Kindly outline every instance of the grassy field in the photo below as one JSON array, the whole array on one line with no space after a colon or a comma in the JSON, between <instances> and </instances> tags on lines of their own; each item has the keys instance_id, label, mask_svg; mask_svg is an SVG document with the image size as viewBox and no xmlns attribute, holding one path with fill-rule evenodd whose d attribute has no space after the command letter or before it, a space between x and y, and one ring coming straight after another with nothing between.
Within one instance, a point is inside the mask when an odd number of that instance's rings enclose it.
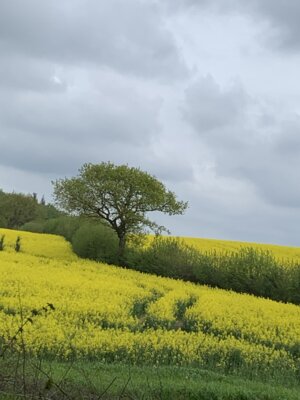
<instances>
[{"instance_id":1,"label":"grassy field","mask_svg":"<svg viewBox=\"0 0 300 400\"><path fill-rule=\"evenodd\" d=\"M70 362L50 362L46 360L42 364L43 372L51 377L52 382L60 382L60 391L54 385L47 390L44 389L40 379L39 383L41 396L46 395L52 399L70 398L75 399L92 399L171 400L177 399L210 400L299 400L299 387L285 387L279 384L275 380L266 382L231 376L191 367L155 366L134 366L118 364L104 364L100 362L78 361L70 366ZM20 397L4 395L0 384L0 399L24 399L24 396L19 389ZM32 367L28 372L27 383L35 385L32 378L36 372ZM10 368L0 360L0 370ZM7 393L10 388L6 387Z\"/></svg>"},{"instance_id":2,"label":"grassy field","mask_svg":"<svg viewBox=\"0 0 300 400\"><path fill-rule=\"evenodd\" d=\"M9 342L24 319L31 316L34 323L27 324L16 344L25 346L30 357L36 357L55 364L57 372L65 362L85 365L91 377L91 369L102 368L102 384L102 389L113 375L123 376L130 366L136 377L147 370L148 382L154 387L159 386L164 392L164 398L174 398L174 391L183 398L193 398L193 391L203 398L228 399L275 399L279 398L294 399L299 392L300 360L300 307L236 293L154 276L77 258L72 252L69 244L61 237L0 229L0 235L5 234L5 250L0 252L0 332L5 342ZM37 315L31 312L48 304L53 304L56 309ZM135 391L145 390L145 382L136 378L131 382L136 382ZM17 236L21 236L21 251L17 253L14 248ZM271 387L275 380L282 386L276 389ZM159 368L161 380L154 379ZM205 393L214 393L215 397L205 397ZM74 381L76 374L73 370L70 379ZM122 389L120 384L111 395ZM154 389L153 396L159 398ZM249 387L248 380L253 382Z\"/></svg>"}]
</instances>

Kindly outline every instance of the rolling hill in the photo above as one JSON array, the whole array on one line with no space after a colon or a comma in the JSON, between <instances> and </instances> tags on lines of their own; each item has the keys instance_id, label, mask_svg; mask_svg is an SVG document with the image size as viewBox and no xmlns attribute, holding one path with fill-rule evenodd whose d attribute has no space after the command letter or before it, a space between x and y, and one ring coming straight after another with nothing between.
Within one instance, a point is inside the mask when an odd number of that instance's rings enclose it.
<instances>
[{"instance_id":1,"label":"rolling hill","mask_svg":"<svg viewBox=\"0 0 300 400\"><path fill-rule=\"evenodd\" d=\"M267 379L280 376L282 380L297 382L300 371L300 306L284 304L269 300L156 276L80 259L72 253L69 243L59 236L0 229L0 236L5 235L5 248L0 253L0 332L5 341L9 341L20 325L22 318L32 315L32 310L38 310L50 303L55 309L34 316L34 323L26 325L22 337L30 354L46 357L53 356L60 360L85 359L101 362L120 362L135 365L161 366L166 365L202 368L220 372ZM13 250L17 236L21 236L21 252Z\"/></svg>"}]
</instances>

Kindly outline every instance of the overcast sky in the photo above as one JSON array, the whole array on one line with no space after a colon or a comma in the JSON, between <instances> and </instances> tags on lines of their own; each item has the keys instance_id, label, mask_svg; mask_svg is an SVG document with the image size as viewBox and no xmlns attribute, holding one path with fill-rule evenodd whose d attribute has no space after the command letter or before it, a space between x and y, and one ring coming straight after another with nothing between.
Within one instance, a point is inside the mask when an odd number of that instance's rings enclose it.
<instances>
[{"instance_id":1,"label":"overcast sky","mask_svg":"<svg viewBox=\"0 0 300 400\"><path fill-rule=\"evenodd\" d=\"M27 0L1 0L0 5L0 186L4 191L35 192L52 202L52 179L76 175L79 167L85 162L96 163L106 161L138 167L153 174L177 194L179 199L189 201L189 208L184 216L155 216L157 222L165 224L176 235L203 237L295 245L300 244L300 0Z\"/></svg>"}]
</instances>

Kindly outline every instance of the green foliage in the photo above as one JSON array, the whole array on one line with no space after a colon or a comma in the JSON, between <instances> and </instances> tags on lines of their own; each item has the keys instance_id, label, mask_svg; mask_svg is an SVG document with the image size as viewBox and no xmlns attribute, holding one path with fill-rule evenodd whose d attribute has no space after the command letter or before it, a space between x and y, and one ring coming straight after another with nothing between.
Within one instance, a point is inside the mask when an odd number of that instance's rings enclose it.
<instances>
[{"instance_id":1,"label":"green foliage","mask_svg":"<svg viewBox=\"0 0 300 400\"><path fill-rule=\"evenodd\" d=\"M44 222L43 228L43 232L46 233L55 234L60 235L64 237L69 241L72 242L72 239L75 233L79 228L83 222L83 220L77 217L65 216L61 216L59 217L50 219Z\"/></svg>"},{"instance_id":2,"label":"green foliage","mask_svg":"<svg viewBox=\"0 0 300 400\"><path fill-rule=\"evenodd\" d=\"M6 218L2 215L0 215L0 228L5 228L7 227L7 223ZM1 214L1 210L0 208L0 212Z\"/></svg>"},{"instance_id":3,"label":"green foliage","mask_svg":"<svg viewBox=\"0 0 300 400\"><path fill-rule=\"evenodd\" d=\"M111 264L116 264L117 260L118 240L116 233L109 227L102 224L97 223L85 223L76 231L72 239L72 246L75 253L81 257L95 260L105 262Z\"/></svg>"},{"instance_id":4,"label":"green foliage","mask_svg":"<svg viewBox=\"0 0 300 400\"><path fill-rule=\"evenodd\" d=\"M288 276L288 279L290 283L289 285L288 298L287 300L296 304L300 304L300 265L299 263L295 263L289 268L285 270L285 274L289 275Z\"/></svg>"},{"instance_id":5,"label":"green foliage","mask_svg":"<svg viewBox=\"0 0 300 400\"><path fill-rule=\"evenodd\" d=\"M20 252L21 248L21 238L19 235L16 240L15 246L15 250L16 252Z\"/></svg>"},{"instance_id":6,"label":"green foliage","mask_svg":"<svg viewBox=\"0 0 300 400\"><path fill-rule=\"evenodd\" d=\"M27 195L15 193L2 193L0 197L0 226L7 228L16 229L28 222L35 219L37 210L37 203L32 195Z\"/></svg>"},{"instance_id":7,"label":"green foliage","mask_svg":"<svg viewBox=\"0 0 300 400\"><path fill-rule=\"evenodd\" d=\"M65 372L70 370L67 381L71 390L77 388L79 393L104 393L108 387L107 395L99 397L109 400L118 399L173 400L299 400L299 385L294 386L291 381L280 379L280 371L278 372L279 382L272 378L264 379L261 375L251 379L249 374L237 376L219 373L198 368L170 366L140 366L117 363L108 364L83 360L76 362L75 368L70 368L70 363L52 362L45 360L46 367L50 363L55 382L60 381ZM72 390L69 394L74 394ZM75 394L72 398L76 398Z\"/></svg>"},{"instance_id":8,"label":"green foliage","mask_svg":"<svg viewBox=\"0 0 300 400\"><path fill-rule=\"evenodd\" d=\"M180 240L173 238L172 239L164 238L158 236L148 247L138 250L131 247L127 253L127 261L128 265L143 272L154 273L158 275L186 280L195 281L194 268L196 267L198 258L198 252L194 249L186 245Z\"/></svg>"},{"instance_id":9,"label":"green foliage","mask_svg":"<svg viewBox=\"0 0 300 400\"><path fill-rule=\"evenodd\" d=\"M116 234L109 226L97 221L88 220L84 218L63 215L59 217L46 220L34 221L23 224L22 229L27 231L60 235L66 238L72 245L74 252L81 257L104 262L111 264L117 264L118 260L117 256L118 250L118 239ZM137 239L135 239L135 243L137 243Z\"/></svg>"},{"instance_id":10,"label":"green foliage","mask_svg":"<svg viewBox=\"0 0 300 400\"><path fill-rule=\"evenodd\" d=\"M55 218L51 218L44 220L37 220L31 221L23 225L22 225L21 229L25 231L40 233L46 233L60 235L64 237L71 242L74 234L79 227L82 223L81 219L77 217L72 217L64 215Z\"/></svg>"},{"instance_id":11,"label":"green foliage","mask_svg":"<svg viewBox=\"0 0 300 400\"><path fill-rule=\"evenodd\" d=\"M144 232L147 228L160 233L165 228L148 219L147 212L158 211L171 215L182 214L187 207L187 203L176 200L175 194L167 190L164 185L153 176L136 168L131 168L126 165L117 166L109 162L95 165L91 164L84 164L77 177L61 179L54 182L54 194L57 204L63 209L76 215L82 215L87 217L100 219L107 222L116 233L119 239L119 260L123 259L127 235Z\"/></svg>"},{"instance_id":12,"label":"green foliage","mask_svg":"<svg viewBox=\"0 0 300 400\"><path fill-rule=\"evenodd\" d=\"M5 235L1 235L0 240L0 251L3 251L5 246L4 243Z\"/></svg>"},{"instance_id":13,"label":"green foliage","mask_svg":"<svg viewBox=\"0 0 300 400\"><path fill-rule=\"evenodd\" d=\"M36 193L26 195L19 193L5 193L0 189L0 227L5 228L26 230L39 233L43 232L45 222L51 219L58 218L63 215L63 213L50 204L46 204L43 198L39 204Z\"/></svg>"},{"instance_id":14,"label":"green foliage","mask_svg":"<svg viewBox=\"0 0 300 400\"><path fill-rule=\"evenodd\" d=\"M26 399L32 399L37 398L41 400L52 399L110 399L179 400L299 400L299 386L281 378L279 382L271 378L265 379L259 376L251 379L251 374L236 376L198 368L170 366L141 366L112 363L94 362L84 359L66 362L44 358L35 358L26 354L26 362L25 375L23 375L17 357L0 358L0 373L1 391L0 400L25 399L24 393L20 394L24 379L26 384Z\"/></svg>"},{"instance_id":15,"label":"green foliage","mask_svg":"<svg viewBox=\"0 0 300 400\"><path fill-rule=\"evenodd\" d=\"M250 248L242 248L238 251L234 252L221 253L211 252L200 255L198 263L194 270L194 272L199 282L226 289L231 289L238 292L249 293L259 296L272 298L273 300L289 301L289 275L286 268L281 265L269 251L260 250L249 247Z\"/></svg>"},{"instance_id":16,"label":"green foliage","mask_svg":"<svg viewBox=\"0 0 300 400\"><path fill-rule=\"evenodd\" d=\"M242 248L238 251L221 253L214 251L202 253L188 246L176 239L161 238L157 237L147 248L138 248L130 246L126 254L127 267L145 272L173 278L186 280L221 288L268 298L278 301L289 302L300 304L300 264L277 260L271 252L252 248Z\"/></svg>"},{"instance_id":17,"label":"green foliage","mask_svg":"<svg viewBox=\"0 0 300 400\"><path fill-rule=\"evenodd\" d=\"M20 227L20 230L31 232L40 233L44 233L44 228L45 222L43 221L31 221L24 224Z\"/></svg>"},{"instance_id":18,"label":"green foliage","mask_svg":"<svg viewBox=\"0 0 300 400\"><path fill-rule=\"evenodd\" d=\"M62 212L59 211L54 205L50 204L45 204L44 202L37 205L36 216L36 220L38 221L43 220L47 220L51 219L58 218L61 216L62 216Z\"/></svg>"}]
</instances>

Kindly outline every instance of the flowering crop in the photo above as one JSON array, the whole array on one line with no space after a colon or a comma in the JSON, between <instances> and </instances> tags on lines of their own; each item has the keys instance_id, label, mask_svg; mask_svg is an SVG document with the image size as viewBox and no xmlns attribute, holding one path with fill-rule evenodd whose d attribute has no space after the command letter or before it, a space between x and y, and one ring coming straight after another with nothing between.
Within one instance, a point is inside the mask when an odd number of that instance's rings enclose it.
<instances>
[{"instance_id":1,"label":"flowering crop","mask_svg":"<svg viewBox=\"0 0 300 400\"><path fill-rule=\"evenodd\" d=\"M199 250L205 252L214 251L221 252L233 252L241 249L242 248L248 248L250 247L259 250L272 252L276 258L281 260L300 261L300 247L293 247L276 245L255 243L224 240L210 239L195 238L185 237L180 237L187 245L194 247Z\"/></svg>"},{"instance_id":2,"label":"flowering crop","mask_svg":"<svg viewBox=\"0 0 300 400\"><path fill-rule=\"evenodd\" d=\"M49 302L55 304L55 312L37 318L22 334L29 352L58 356L62 358L83 357L106 361L124 361L135 363L211 366L215 368L230 370L243 368L250 369L254 374L262 372L271 373L279 369L291 374L299 374L300 356L300 306L278 303L273 301L154 276L77 258L72 252L68 243L59 236L12 231L0 229L0 235L6 234L4 251L0 251L0 334L6 339L12 337L20 323L20 308L25 315ZM14 252L13 247L17 236L21 236L21 253Z\"/></svg>"},{"instance_id":3,"label":"flowering crop","mask_svg":"<svg viewBox=\"0 0 300 400\"><path fill-rule=\"evenodd\" d=\"M12 252L14 251L14 248L17 237L20 236L21 240L21 247L23 252L29 254L42 257L70 260L76 260L77 256L73 253L70 245L59 236L50 234L36 234L28 232L22 231L16 231L8 229L4 229L0 228L0 236L4 235L4 244L7 251Z\"/></svg>"}]
</instances>

